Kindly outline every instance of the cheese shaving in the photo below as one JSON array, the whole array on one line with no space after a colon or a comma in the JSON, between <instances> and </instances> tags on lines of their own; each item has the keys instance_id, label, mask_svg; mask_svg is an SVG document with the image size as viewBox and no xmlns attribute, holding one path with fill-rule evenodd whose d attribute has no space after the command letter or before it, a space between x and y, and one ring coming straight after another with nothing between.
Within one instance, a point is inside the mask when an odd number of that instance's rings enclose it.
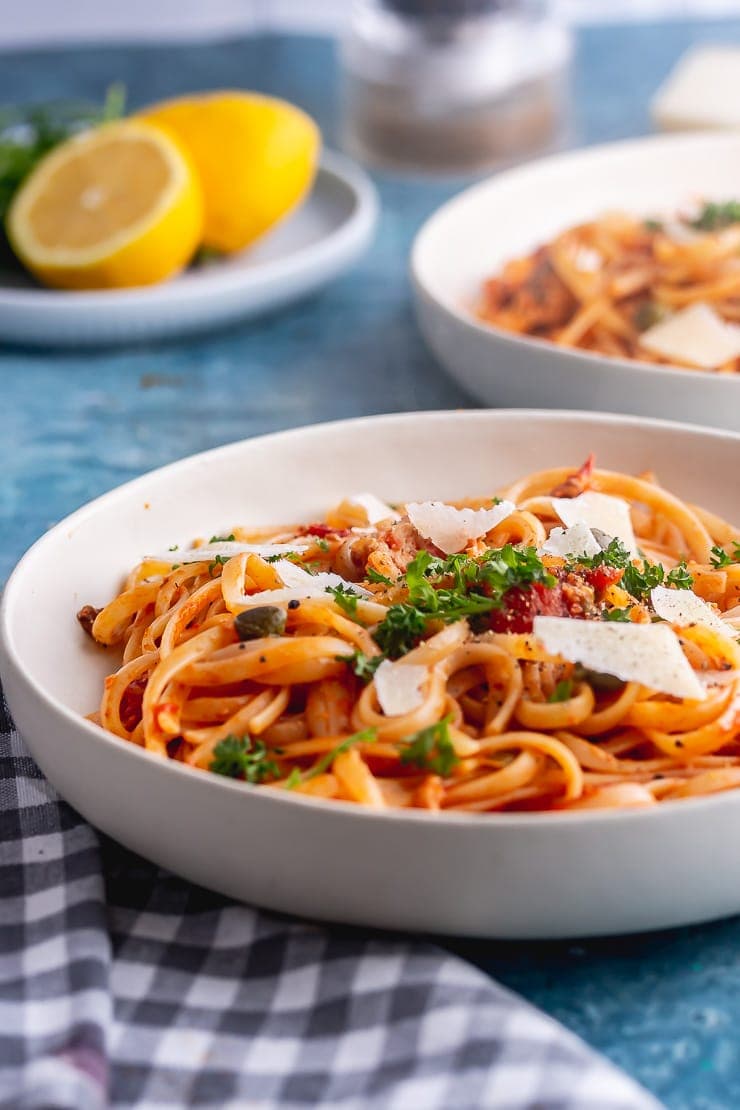
<instances>
[{"instance_id":1,"label":"cheese shaving","mask_svg":"<svg viewBox=\"0 0 740 1110\"><path fill-rule=\"evenodd\" d=\"M656 614L673 625L687 627L697 624L704 626L726 637L733 637L733 630L721 617L715 609L691 590L683 589L674 589L658 586L651 591L651 601Z\"/></svg>"},{"instance_id":2,"label":"cheese shaving","mask_svg":"<svg viewBox=\"0 0 740 1110\"><path fill-rule=\"evenodd\" d=\"M601 547L586 524L579 522L566 529L553 528L541 549L541 553L557 556L564 558L573 557L593 557L601 551Z\"/></svg>"},{"instance_id":3,"label":"cheese shaving","mask_svg":"<svg viewBox=\"0 0 740 1110\"><path fill-rule=\"evenodd\" d=\"M577 524L584 524L591 529L598 529L607 535L619 539L630 554L637 555L637 545L631 521L629 504L622 498L594 491L588 491L573 498L551 498L553 508L563 523L569 528Z\"/></svg>"},{"instance_id":4,"label":"cheese shaving","mask_svg":"<svg viewBox=\"0 0 740 1110\"><path fill-rule=\"evenodd\" d=\"M703 369L715 369L740 356L740 328L736 325L725 323L711 307L703 303L697 303L675 313L665 320L648 329L639 336L639 342L642 347L664 358L690 364Z\"/></svg>"},{"instance_id":5,"label":"cheese shaving","mask_svg":"<svg viewBox=\"0 0 740 1110\"><path fill-rule=\"evenodd\" d=\"M625 681L637 682L650 689L685 699L704 700L706 692L683 652L675 632L665 624L615 623L556 617L538 616L533 621L533 632L548 652L597 672L609 674Z\"/></svg>"},{"instance_id":6,"label":"cheese shaving","mask_svg":"<svg viewBox=\"0 0 740 1110\"><path fill-rule=\"evenodd\" d=\"M462 551L470 542L483 536L516 510L516 506L508 501L502 501L489 509L457 508L439 501L411 502L406 507L409 519L419 533L447 555Z\"/></svg>"},{"instance_id":7,"label":"cheese shaving","mask_svg":"<svg viewBox=\"0 0 740 1110\"><path fill-rule=\"evenodd\" d=\"M365 512L370 526L382 521L388 519L398 521L401 515L372 493L358 493L347 498L349 503L361 507Z\"/></svg>"},{"instance_id":8,"label":"cheese shaving","mask_svg":"<svg viewBox=\"0 0 740 1110\"><path fill-rule=\"evenodd\" d=\"M424 700L422 687L429 674L427 666L384 660L377 669L374 677L375 689L381 709L388 716L397 716L409 713L420 706Z\"/></svg>"}]
</instances>

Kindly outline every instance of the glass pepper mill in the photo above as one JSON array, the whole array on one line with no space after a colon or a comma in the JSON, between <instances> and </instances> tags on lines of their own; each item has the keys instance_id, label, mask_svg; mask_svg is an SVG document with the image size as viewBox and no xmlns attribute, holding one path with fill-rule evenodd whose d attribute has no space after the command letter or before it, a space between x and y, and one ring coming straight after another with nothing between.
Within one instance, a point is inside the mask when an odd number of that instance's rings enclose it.
<instances>
[{"instance_id":1,"label":"glass pepper mill","mask_svg":"<svg viewBox=\"0 0 740 1110\"><path fill-rule=\"evenodd\" d=\"M557 145L564 135L567 107L567 72L571 49L569 33L548 16L546 0L353 0L351 20L340 49L343 75L343 140L345 148L365 162L399 170L467 174L519 160Z\"/></svg>"}]
</instances>

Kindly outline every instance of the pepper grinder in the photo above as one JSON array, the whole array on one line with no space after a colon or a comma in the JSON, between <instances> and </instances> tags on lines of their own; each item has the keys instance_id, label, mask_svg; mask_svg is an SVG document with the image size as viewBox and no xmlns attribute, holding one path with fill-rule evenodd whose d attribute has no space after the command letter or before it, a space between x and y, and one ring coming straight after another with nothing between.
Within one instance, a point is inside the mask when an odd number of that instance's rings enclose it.
<instances>
[{"instance_id":1,"label":"pepper grinder","mask_svg":"<svg viewBox=\"0 0 740 1110\"><path fill-rule=\"evenodd\" d=\"M360 160L396 170L465 174L516 161L558 145L564 135L567 110L567 72L572 46L568 32L548 15L546 0L353 0L349 27L342 41L340 54L343 77L343 145Z\"/></svg>"}]
</instances>

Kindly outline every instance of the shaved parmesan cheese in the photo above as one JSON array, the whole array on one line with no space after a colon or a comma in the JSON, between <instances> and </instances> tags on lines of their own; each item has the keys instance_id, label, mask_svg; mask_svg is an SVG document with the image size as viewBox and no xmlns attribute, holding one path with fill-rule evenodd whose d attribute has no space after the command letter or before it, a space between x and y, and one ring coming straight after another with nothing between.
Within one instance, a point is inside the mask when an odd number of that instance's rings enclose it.
<instances>
[{"instance_id":1,"label":"shaved parmesan cheese","mask_svg":"<svg viewBox=\"0 0 740 1110\"><path fill-rule=\"evenodd\" d=\"M669 360L675 360L705 369L715 369L740 355L740 327L725 323L712 308L705 304L699 303L686 308L648 329L639 336L639 344L647 350Z\"/></svg>"},{"instance_id":2,"label":"shaved parmesan cheese","mask_svg":"<svg viewBox=\"0 0 740 1110\"><path fill-rule=\"evenodd\" d=\"M724 636L732 637L734 629L725 622L714 608L690 590L683 589L679 590L658 586L651 591L651 601L656 614L671 624L686 627L696 624L704 626Z\"/></svg>"},{"instance_id":3,"label":"shaved parmesan cheese","mask_svg":"<svg viewBox=\"0 0 740 1110\"><path fill-rule=\"evenodd\" d=\"M365 512L367 516L369 524L373 525L383 520L389 519L396 520L400 520L400 514L394 510L387 504L371 493L359 493L351 496L347 499L351 504L360 506Z\"/></svg>"},{"instance_id":4,"label":"shaved parmesan cheese","mask_svg":"<svg viewBox=\"0 0 740 1110\"><path fill-rule=\"evenodd\" d=\"M307 545L303 543L244 543L225 541L219 542L181 551L177 550L160 555L149 555L146 559L170 564L179 563L188 563L207 560L212 561L218 557L222 558L231 558L240 554L256 554L262 557L280 555L286 555L291 552L300 552L307 549Z\"/></svg>"},{"instance_id":5,"label":"shaved parmesan cheese","mask_svg":"<svg viewBox=\"0 0 740 1110\"><path fill-rule=\"evenodd\" d=\"M472 541L484 535L516 510L516 506L508 501L502 501L491 508L474 510L469 508L458 509L439 501L428 501L419 503L409 503L406 507L409 520L423 537L427 538L446 554L453 554L461 551Z\"/></svg>"},{"instance_id":6,"label":"shaved parmesan cheese","mask_svg":"<svg viewBox=\"0 0 740 1110\"><path fill-rule=\"evenodd\" d=\"M599 271L602 268L604 260L603 256L598 250L585 246L581 246L575 253L573 261L576 269L582 272L594 273Z\"/></svg>"},{"instance_id":7,"label":"shaved parmesan cheese","mask_svg":"<svg viewBox=\"0 0 740 1110\"><path fill-rule=\"evenodd\" d=\"M675 633L665 624L614 623L555 617L537 616L533 623L533 632L548 652L595 671L612 675L624 681L633 681L654 690L682 698L704 700L706 692L685 656Z\"/></svg>"},{"instance_id":8,"label":"shaved parmesan cheese","mask_svg":"<svg viewBox=\"0 0 740 1110\"><path fill-rule=\"evenodd\" d=\"M593 557L601 551L601 547L586 524L579 522L566 529L553 528L541 549L541 553L558 556L565 558L582 556Z\"/></svg>"},{"instance_id":9,"label":"shaved parmesan cheese","mask_svg":"<svg viewBox=\"0 0 740 1110\"><path fill-rule=\"evenodd\" d=\"M551 498L553 508L564 524L569 528L577 524L584 524L591 529L598 529L607 535L618 539L632 555L637 555L637 545L631 521L629 504L622 498L594 491L588 491L573 498Z\"/></svg>"},{"instance_id":10,"label":"shaved parmesan cheese","mask_svg":"<svg viewBox=\"0 0 740 1110\"><path fill-rule=\"evenodd\" d=\"M384 660L377 669L374 677L375 689L381 709L388 716L397 716L411 712L423 703L422 686L428 676L428 668L420 665Z\"/></svg>"},{"instance_id":11,"label":"shaved parmesan cheese","mask_svg":"<svg viewBox=\"0 0 740 1110\"><path fill-rule=\"evenodd\" d=\"M360 598L371 597L370 592L359 584L348 582L333 572L326 572L311 574L302 567L286 559L280 559L273 566L283 582L283 587L272 590L265 590L249 595L243 594L238 602L246 608L264 604L276 604L315 597L326 598L327 590L340 586L352 591Z\"/></svg>"}]
</instances>

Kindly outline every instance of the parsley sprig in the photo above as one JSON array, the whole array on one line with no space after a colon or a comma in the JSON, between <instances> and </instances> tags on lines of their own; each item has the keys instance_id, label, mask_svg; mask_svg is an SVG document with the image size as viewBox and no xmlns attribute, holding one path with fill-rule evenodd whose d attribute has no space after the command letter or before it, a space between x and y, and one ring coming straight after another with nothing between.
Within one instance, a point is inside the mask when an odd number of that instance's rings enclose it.
<instances>
[{"instance_id":1,"label":"parsley sprig","mask_svg":"<svg viewBox=\"0 0 740 1110\"><path fill-rule=\"evenodd\" d=\"M557 579L545 567L534 548L518 548L509 544L499 549L490 549L477 559L461 553L442 558L421 551L408 566L403 581L408 591L408 600L393 605L375 631L374 638L385 653L395 659L412 649L424 633L429 620L452 623L467 617L475 617L501 607L504 594L513 587L538 583L553 588Z\"/></svg>"},{"instance_id":2,"label":"parsley sprig","mask_svg":"<svg viewBox=\"0 0 740 1110\"><path fill-rule=\"evenodd\" d=\"M729 566L736 562L740 561L740 541L732 541L733 550L730 554L721 545L714 545L711 550L710 562L713 567L718 568Z\"/></svg>"},{"instance_id":3,"label":"parsley sprig","mask_svg":"<svg viewBox=\"0 0 740 1110\"><path fill-rule=\"evenodd\" d=\"M444 777L448 776L453 768L460 762L449 734L450 717L445 717L440 721L407 737L405 746L401 750L400 759L403 764L413 763L422 770L427 770Z\"/></svg>"},{"instance_id":4,"label":"parsley sprig","mask_svg":"<svg viewBox=\"0 0 740 1110\"><path fill-rule=\"evenodd\" d=\"M285 789L293 789L302 782L308 781L329 770L337 756L345 752L358 743L373 743L377 737L376 728L369 728L357 732L347 738L322 756L311 769L303 773L294 768L285 783Z\"/></svg>"},{"instance_id":5,"label":"parsley sprig","mask_svg":"<svg viewBox=\"0 0 740 1110\"><path fill-rule=\"evenodd\" d=\"M360 678L366 683L372 680L379 666L384 660L387 657L383 654L375 656L369 656L357 648L353 653L346 655L339 655L335 657L337 661L344 662L348 664L352 669L355 675Z\"/></svg>"},{"instance_id":6,"label":"parsley sprig","mask_svg":"<svg viewBox=\"0 0 740 1110\"><path fill-rule=\"evenodd\" d=\"M260 783L269 778L279 778L280 768L262 741L252 739L248 736L238 737L234 735L227 735L214 749L210 768L212 772L233 778L240 778L251 783Z\"/></svg>"},{"instance_id":7,"label":"parsley sprig","mask_svg":"<svg viewBox=\"0 0 740 1110\"><path fill-rule=\"evenodd\" d=\"M708 231L714 231L740 222L740 201L729 201L725 202L707 202L699 214L689 222L691 226L699 230Z\"/></svg>"},{"instance_id":8,"label":"parsley sprig","mask_svg":"<svg viewBox=\"0 0 740 1110\"><path fill-rule=\"evenodd\" d=\"M667 574L661 564L651 563L645 560L642 567L629 564L625 569L620 585L629 593L639 601L646 601L649 597L651 590L657 586L664 585L678 589L690 589L693 585L693 577L689 574L685 561L681 562Z\"/></svg>"}]
</instances>

